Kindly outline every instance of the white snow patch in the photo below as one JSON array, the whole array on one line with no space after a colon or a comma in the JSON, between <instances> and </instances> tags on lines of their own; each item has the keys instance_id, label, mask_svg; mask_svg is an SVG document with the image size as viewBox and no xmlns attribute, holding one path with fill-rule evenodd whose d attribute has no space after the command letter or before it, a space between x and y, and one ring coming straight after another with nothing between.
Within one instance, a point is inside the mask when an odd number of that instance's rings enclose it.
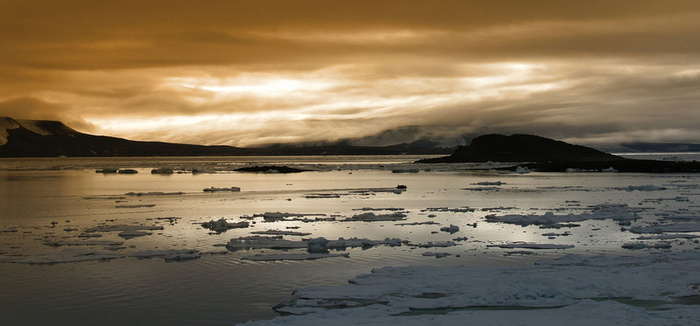
<instances>
[{"instance_id":1,"label":"white snow patch","mask_svg":"<svg viewBox=\"0 0 700 326\"><path fill-rule=\"evenodd\" d=\"M21 126L30 131L40 135L53 135L53 133L49 131L38 126L38 121L32 120L16 120Z\"/></svg>"},{"instance_id":2,"label":"white snow patch","mask_svg":"<svg viewBox=\"0 0 700 326\"><path fill-rule=\"evenodd\" d=\"M9 134L7 131L9 129L16 129L20 127L20 125L14 120L10 118L0 118L0 146L4 145L7 143Z\"/></svg>"}]
</instances>

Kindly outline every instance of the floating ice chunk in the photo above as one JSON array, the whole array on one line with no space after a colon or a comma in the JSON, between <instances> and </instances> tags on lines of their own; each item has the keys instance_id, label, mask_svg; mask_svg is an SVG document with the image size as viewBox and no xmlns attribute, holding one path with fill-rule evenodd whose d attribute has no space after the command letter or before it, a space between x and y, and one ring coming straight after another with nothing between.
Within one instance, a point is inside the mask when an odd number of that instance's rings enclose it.
<instances>
[{"instance_id":1,"label":"floating ice chunk","mask_svg":"<svg viewBox=\"0 0 700 326\"><path fill-rule=\"evenodd\" d=\"M258 237L252 237L248 238L242 238L232 239L226 244L226 248L233 251L243 249L290 249L307 248L308 244L303 241L295 241L276 238Z\"/></svg>"},{"instance_id":2,"label":"floating ice chunk","mask_svg":"<svg viewBox=\"0 0 700 326\"><path fill-rule=\"evenodd\" d=\"M326 216L326 214L309 214L281 212L266 212L262 214L254 214L253 217L261 217L267 222L271 222L284 220L290 217L294 217L315 216Z\"/></svg>"},{"instance_id":3,"label":"floating ice chunk","mask_svg":"<svg viewBox=\"0 0 700 326\"><path fill-rule=\"evenodd\" d=\"M411 244L412 243L407 244L410 246L414 246L422 248L443 247L449 247L454 246L457 244L451 241L439 242L433 242L429 241L425 243Z\"/></svg>"},{"instance_id":4,"label":"floating ice chunk","mask_svg":"<svg viewBox=\"0 0 700 326\"><path fill-rule=\"evenodd\" d=\"M386 238L383 240L372 240L363 238L359 238L353 237L354 238L344 239L342 237L336 240L330 240L326 245L327 248L340 249L348 247L370 247L379 245L400 246L402 245L402 240L397 238Z\"/></svg>"},{"instance_id":5,"label":"floating ice chunk","mask_svg":"<svg viewBox=\"0 0 700 326\"><path fill-rule=\"evenodd\" d=\"M327 325L342 320L343 324L382 325L391 324L414 325L436 324L459 325L468 320L476 324L503 325L515 324L522 325L588 325L592 324L641 325L696 325L700 312L695 306L668 304L662 309L649 310L630 304L616 303L615 298L626 298L641 305L657 302L673 303L679 298L698 294L688 285L697 284L696 272L700 267L700 252L686 252L681 254L661 254L642 257L613 257L568 255L563 259L545 262L534 266L467 266L445 267L424 266L404 267L388 267L372 270L372 274L357 276L346 286L314 287L296 290L291 298L286 299L274 308L279 312L308 314L301 316L287 316L268 321L251 322L246 325ZM513 307L536 308L542 309L513 309ZM434 314L449 309L449 314Z\"/></svg>"},{"instance_id":6,"label":"floating ice chunk","mask_svg":"<svg viewBox=\"0 0 700 326\"><path fill-rule=\"evenodd\" d=\"M419 173L420 171L421 170L417 169L413 168L415 169L396 169L392 170L392 173Z\"/></svg>"},{"instance_id":7,"label":"floating ice chunk","mask_svg":"<svg viewBox=\"0 0 700 326\"><path fill-rule=\"evenodd\" d=\"M102 235L101 234L87 233L81 233L83 234L79 234L78 237L85 238L91 238L102 237Z\"/></svg>"},{"instance_id":8,"label":"floating ice chunk","mask_svg":"<svg viewBox=\"0 0 700 326\"><path fill-rule=\"evenodd\" d=\"M266 230L264 231L255 231L250 233L254 234L273 235L278 235L297 236L304 236L309 235L312 233L302 232L293 231L273 230Z\"/></svg>"},{"instance_id":9,"label":"floating ice chunk","mask_svg":"<svg viewBox=\"0 0 700 326\"><path fill-rule=\"evenodd\" d=\"M203 191L206 192L240 192L242 188L238 187L220 188L213 187L213 186L209 188L204 188Z\"/></svg>"},{"instance_id":10,"label":"floating ice chunk","mask_svg":"<svg viewBox=\"0 0 700 326\"><path fill-rule=\"evenodd\" d=\"M285 316L265 321L251 321L239 325L246 326L280 325L291 326L320 326L341 324L346 325L380 326L389 325L419 326L428 325L463 325L467 324L482 325L554 326L559 325L579 326L600 325L662 325L695 326L700 316L700 312L688 306L677 306L667 310L649 310L610 300L605 301L584 299L568 306L543 309L495 309L491 306L487 309L481 308L462 309L458 307L441 310L424 310L416 309L405 311L405 306L396 308L380 304L376 304L367 306L355 303L357 307L340 307L333 309L318 307L280 307L276 310Z\"/></svg>"},{"instance_id":11,"label":"floating ice chunk","mask_svg":"<svg viewBox=\"0 0 700 326\"><path fill-rule=\"evenodd\" d=\"M476 185L485 186L500 186L506 184L506 183L499 181L493 181L495 182L487 181L482 181L484 182L479 182L475 183Z\"/></svg>"},{"instance_id":12,"label":"floating ice chunk","mask_svg":"<svg viewBox=\"0 0 700 326\"><path fill-rule=\"evenodd\" d=\"M680 234L663 234L661 235L645 236L641 236L636 239L641 240L661 240L682 239L693 239L700 238L700 235Z\"/></svg>"},{"instance_id":13,"label":"floating ice chunk","mask_svg":"<svg viewBox=\"0 0 700 326\"><path fill-rule=\"evenodd\" d=\"M614 167L611 167L603 169L602 168L601 172L614 173L618 172L619 171L613 168Z\"/></svg>"},{"instance_id":14,"label":"floating ice chunk","mask_svg":"<svg viewBox=\"0 0 700 326\"><path fill-rule=\"evenodd\" d=\"M191 260L195 259L200 258L202 254L200 251L193 249L168 249L164 250L146 250L133 253L128 256L139 258L164 258L165 261L178 261Z\"/></svg>"},{"instance_id":15,"label":"floating ice chunk","mask_svg":"<svg viewBox=\"0 0 700 326\"><path fill-rule=\"evenodd\" d=\"M358 214L346 219L341 221L362 221L366 222L385 221L392 221L405 220L406 214L398 212L393 213L389 214L381 214L377 215L372 212L365 212L367 213Z\"/></svg>"},{"instance_id":16,"label":"floating ice chunk","mask_svg":"<svg viewBox=\"0 0 700 326\"><path fill-rule=\"evenodd\" d=\"M50 246L107 246L116 246L124 244L120 241L107 241L94 240L90 241L64 241L50 242L46 242L43 244Z\"/></svg>"},{"instance_id":17,"label":"floating ice chunk","mask_svg":"<svg viewBox=\"0 0 700 326\"><path fill-rule=\"evenodd\" d=\"M325 193L322 193L318 194L314 194L306 195L305 198L308 199L326 199L339 198L342 196L339 194Z\"/></svg>"},{"instance_id":18,"label":"floating ice chunk","mask_svg":"<svg viewBox=\"0 0 700 326\"><path fill-rule=\"evenodd\" d=\"M450 253L442 252L425 252L421 254L423 255L421 256L433 256L437 258L443 258L451 255Z\"/></svg>"},{"instance_id":19,"label":"floating ice chunk","mask_svg":"<svg viewBox=\"0 0 700 326\"><path fill-rule=\"evenodd\" d=\"M683 224L657 225L652 226L648 226L644 227L640 226L630 228L629 231L637 234L642 233L653 233L676 232L700 232L700 223L687 223Z\"/></svg>"},{"instance_id":20,"label":"floating ice chunk","mask_svg":"<svg viewBox=\"0 0 700 326\"><path fill-rule=\"evenodd\" d=\"M404 208L392 207L377 208L369 207L364 207L359 209L354 209L352 210L371 211L402 211L406 210Z\"/></svg>"},{"instance_id":21,"label":"floating ice chunk","mask_svg":"<svg viewBox=\"0 0 700 326\"><path fill-rule=\"evenodd\" d=\"M336 240L331 240L322 237L318 238L314 238L307 241L308 245L308 250L311 252L324 252L330 249L343 250L349 247L360 247L367 248L379 245L397 246L401 246L403 242L401 239L395 238L386 238L383 240L373 240L362 238L357 238L355 237L346 239L342 237Z\"/></svg>"},{"instance_id":22,"label":"floating ice chunk","mask_svg":"<svg viewBox=\"0 0 700 326\"><path fill-rule=\"evenodd\" d=\"M114 225L110 226L103 226L92 228L90 228L84 231L88 233L95 232L102 232L125 231L143 231L164 230L163 226L157 226L135 225Z\"/></svg>"},{"instance_id":23,"label":"floating ice chunk","mask_svg":"<svg viewBox=\"0 0 700 326\"><path fill-rule=\"evenodd\" d=\"M478 187L462 188L462 190L473 191L485 191L483 192L490 191L499 191L500 189L501 188L490 186L481 186L483 187Z\"/></svg>"},{"instance_id":24,"label":"floating ice chunk","mask_svg":"<svg viewBox=\"0 0 700 326\"><path fill-rule=\"evenodd\" d=\"M127 230L119 233L118 232L118 236L127 239L149 235L152 235L152 232L148 232L133 230Z\"/></svg>"},{"instance_id":25,"label":"floating ice chunk","mask_svg":"<svg viewBox=\"0 0 700 326\"><path fill-rule=\"evenodd\" d=\"M497 244L487 245L487 247L495 247L509 249L565 249L574 248L574 245L549 244L526 243L524 242L514 242L516 243L501 244Z\"/></svg>"},{"instance_id":26,"label":"floating ice chunk","mask_svg":"<svg viewBox=\"0 0 700 326\"><path fill-rule=\"evenodd\" d=\"M640 242L635 242L633 243L626 243L622 245L622 248L627 249L635 250L644 249L669 249L671 248L671 244L667 242L661 242L652 244L648 244Z\"/></svg>"},{"instance_id":27,"label":"floating ice chunk","mask_svg":"<svg viewBox=\"0 0 700 326\"><path fill-rule=\"evenodd\" d=\"M439 223L432 221L427 221L423 222L418 222L404 223L400 223L394 224L397 226L404 226L423 225L435 225L439 224Z\"/></svg>"},{"instance_id":28,"label":"floating ice chunk","mask_svg":"<svg viewBox=\"0 0 700 326\"><path fill-rule=\"evenodd\" d=\"M476 210L472 208L466 207L453 208L443 207L432 207L426 208L426 211L435 212L449 212L458 213L469 212L473 212Z\"/></svg>"},{"instance_id":29,"label":"floating ice chunk","mask_svg":"<svg viewBox=\"0 0 700 326\"><path fill-rule=\"evenodd\" d=\"M183 195L183 192L129 192L124 195L133 196L162 196L179 195Z\"/></svg>"},{"instance_id":30,"label":"floating ice chunk","mask_svg":"<svg viewBox=\"0 0 700 326\"><path fill-rule=\"evenodd\" d=\"M515 173L520 174L525 174L530 173L530 171L527 167L517 166L515 172Z\"/></svg>"},{"instance_id":31,"label":"floating ice chunk","mask_svg":"<svg viewBox=\"0 0 700 326\"><path fill-rule=\"evenodd\" d=\"M485 218L487 222L496 222L514 224L523 226L532 225L550 225L562 223L578 222L588 220L599 220L612 219L619 222L636 220L640 218L636 213L632 213L628 210L626 205L599 205L593 207L591 213L560 215L556 215L552 212L547 212L542 215L524 215L514 214L498 216L496 215L487 215Z\"/></svg>"},{"instance_id":32,"label":"floating ice chunk","mask_svg":"<svg viewBox=\"0 0 700 326\"><path fill-rule=\"evenodd\" d=\"M116 205L115 208L147 208L154 207L157 205L153 204L137 204L135 205Z\"/></svg>"},{"instance_id":33,"label":"floating ice chunk","mask_svg":"<svg viewBox=\"0 0 700 326\"><path fill-rule=\"evenodd\" d=\"M156 168L151 170L151 174L160 174L167 175L175 173L173 172L175 171L171 168L167 167L159 167L161 168Z\"/></svg>"},{"instance_id":34,"label":"floating ice chunk","mask_svg":"<svg viewBox=\"0 0 700 326\"><path fill-rule=\"evenodd\" d=\"M308 254L258 254L241 258L245 260L258 261L268 261L291 260L313 260L325 258L340 257L344 257L349 258L349 253L334 254L320 253L312 253Z\"/></svg>"},{"instance_id":35,"label":"floating ice chunk","mask_svg":"<svg viewBox=\"0 0 700 326\"><path fill-rule=\"evenodd\" d=\"M451 234L459 231L459 227L451 224L449 227L444 227L440 228L440 231L447 232L448 232Z\"/></svg>"},{"instance_id":36,"label":"floating ice chunk","mask_svg":"<svg viewBox=\"0 0 700 326\"><path fill-rule=\"evenodd\" d=\"M233 228L245 228L249 227L249 222L245 221L238 222L234 223L229 223L223 218L215 221L213 220L200 224L205 228L209 229L217 233L221 233Z\"/></svg>"},{"instance_id":37,"label":"floating ice chunk","mask_svg":"<svg viewBox=\"0 0 700 326\"><path fill-rule=\"evenodd\" d=\"M109 174L113 173L117 173L118 169L116 168L100 168L102 169L98 169L94 172L98 173Z\"/></svg>"},{"instance_id":38,"label":"floating ice chunk","mask_svg":"<svg viewBox=\"0 0 700 326\"><path fill-rule=\"evenodd\" d=\"M634 186L630 185L630 186L618 188L614 188L612 189L631 192L632 191L660 191L665 190L668 188L652 185L644 185Z\"/></svg>"}]
</instances>

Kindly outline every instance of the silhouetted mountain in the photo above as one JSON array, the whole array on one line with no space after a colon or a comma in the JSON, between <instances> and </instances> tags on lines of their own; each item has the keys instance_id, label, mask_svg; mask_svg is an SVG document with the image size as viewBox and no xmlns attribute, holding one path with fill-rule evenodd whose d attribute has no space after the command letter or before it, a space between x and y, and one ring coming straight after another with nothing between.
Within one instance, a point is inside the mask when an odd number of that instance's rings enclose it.
<instances>
[{"instance_id":1,"label":"silhouetted mountain","mask_svg":"<svg viewBox=\"0 0 700 326\"><path fill-rule=\"evenodd\" d=\"M421 163L446 163L469 162L516 162L535 170L545 172L563 172L571 169L599 171L610 168L620 172L635 172L658 173L681 172L700 172L700 162L678 162L628 159L606 153L587 147L567 143L533 135L516 135L508 136L492 134L476 137L469 146L460 146L451 156L418 161Z\"/></svg>"},{"instance_id":2,"label":"silhouetted mountain","mask_svg":"<svg viewBox=\"0 0 700 326\"><path fill-rule=\"evenodd\" d=\"M635 143L622 143L621 146L625 149L629 151L636 152L700 152L700 144L686 143L658 143L639 142Z\"/></svg>"},{"instance_id":3,"label":"silhouetted mountain","mask_svg":"<svg viewBox=\"0 0 700 326\"><path fill-rule=\"evenodd\" d=\"M302 147L241 148L229 146L210 146L157 142L134 141L115 137L88 135L75 130L58 121L32 120L16 120L5 117L0 117L0 157L50 157L63 156L86 157L135 156L228 156L251 155L383 155L406 154L446 154L445 150L417 148L407 148L400 146L372 147L365 147L345 145L334 145Z\"/></svg>"},{"instance_id":4,"label":"silhouetted mountain","mask_svg":"<svg viewBox=\"0 0 700 326\"><path fill-rule=\"evenodd\" d=\"M592 148L576 145L572 145L564 142L533 135L522 135L518 134L510 136L491 134L474 138L469 146L459 146L451 156L425 161L438 162L485 162L489 161L500 162L518 162L581 161L609 161L622 159L619 157L596 150Z\"/></svg>"}]
</instances>

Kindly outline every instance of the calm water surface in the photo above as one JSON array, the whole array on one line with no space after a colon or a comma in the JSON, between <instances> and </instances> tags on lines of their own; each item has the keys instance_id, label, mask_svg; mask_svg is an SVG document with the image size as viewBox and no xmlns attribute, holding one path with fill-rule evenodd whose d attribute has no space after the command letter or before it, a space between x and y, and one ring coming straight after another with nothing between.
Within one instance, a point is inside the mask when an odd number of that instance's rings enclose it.
<instances>
[{"instance_id":1,"label":"calm water surface","mask_svg":"<svg viewBox=\"0 0 700 326\"><path fill-rule=\"evenodd\" d=\"M641 218L632 225L649 224L664 214L699 215L700 179L697 175L661 174L555 173L504 174L463 170L469 166L412 165L416 157L315 157L52 159L0 159L0 311L4 325L120 325L126 323L161 325L223 325L277 316L270 308L298 287L345 284L351 277L381 266L490 264L494 265L523 264L568 253L611 254L637 254L620 247L638 237L611 220L581 222L579 227L555 230L484 222L487 214L542 214L548 211L579 214L598 204L628 204ZM460 236L469 238L452 247L423 249L409 246L346 249L350 256L307 261L251 262L241 258L260 253L280 253L274 250L247 250L228 252L223 246L228 240L263 230L295 230L330 239L355 237L375 239L398 238L415 243L449 241ZM167 263L162 259L123 258L105 261L36 265L13 263L24 258L60 252L68 247L46 246L50 242L83 240L77 236L86 229L103 225L158 225L164 228L142 237L123 239L114 232L105 232L99 240L124 241L120 253L162 249L196 249L206 254L197 260ZM199 224L222 217L236 223L243 216L273 212L323 215L341 220L363 212L362 208L372 208L376 214L387 214L398 208L407 213L406 221L394 222L285 221L267 222L255 217L251 227L213 234ZM510 250L493 248L486 245L518 241L575 245L567 250L533 250L527 255L508 254ZM230 171L246 164L283 164L308 168L315 171L295 174L247 174ZM209 170L216 173L152 175L150 169L163 166ZM138 174L98 174L94 169L108 166L138 169ZM204 193L204 187L241 187L241 193ZM697 243L674 240L672 250L692 249ZM626 191L621 188L648 185L663 188L655 191ZM177 195L129 196L129 192L183 193ZM447 252L452 255L441 259L421 255L427 251ZM440 227L452 224L461 227L455 234L439 231ZM475 209L470 212L434 211L437 207ZM440 225L395 225L402 222L421 222L432 221ZM485 189L476 183L498 181L503 185ZM569 235L550 238L542 233L568 231ZM103 246L80 246L86 250L107 251ZM385 191L406 184L406 192ZM285 240L301 240L298 236L285 236ZM322 194L335 198L308 198ZM172 223L162 217L178 217Z\"/></svg>"}]
</instances>

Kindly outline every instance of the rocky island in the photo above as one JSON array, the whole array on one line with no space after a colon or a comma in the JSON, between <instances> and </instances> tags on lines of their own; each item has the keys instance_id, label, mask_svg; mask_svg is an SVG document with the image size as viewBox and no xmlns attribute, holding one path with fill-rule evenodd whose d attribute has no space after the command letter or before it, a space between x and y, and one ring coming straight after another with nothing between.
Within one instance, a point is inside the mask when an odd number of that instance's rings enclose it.
<instances>
[{"instance_id":1,"label":"rocky island","mask_svg":"<svg viewBox=\"0 0 700 326\"><path fill-rule=\"evenodd\" d=\"M453 163L476 162L513 162L515 167L524 166L529 169L544 172L564 172L568 170L582 170L599 171L610 169L620 172L666 173L683 172L700 172L700 162L683 162L629 159L607 153L588 147L570 144L560 141L534 135L516 134L509 136L494 134L490 134L474 138L469 146L459 146L451 156L421 160L416 163Z\"/></svg>"}]
</instances>

